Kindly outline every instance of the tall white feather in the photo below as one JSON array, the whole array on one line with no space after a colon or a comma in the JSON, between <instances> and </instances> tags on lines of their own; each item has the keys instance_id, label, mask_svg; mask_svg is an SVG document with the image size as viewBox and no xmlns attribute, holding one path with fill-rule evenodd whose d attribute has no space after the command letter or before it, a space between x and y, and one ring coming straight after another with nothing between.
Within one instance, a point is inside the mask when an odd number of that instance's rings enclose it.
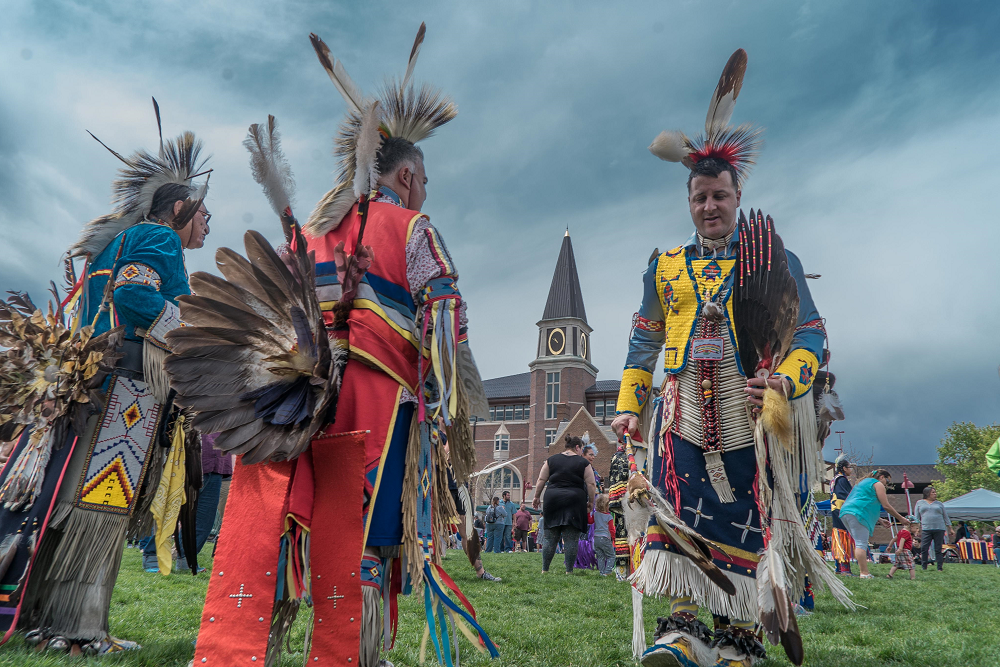
<instances>
[{"instance_id":1,"label":"tall white feather","mask_svg":"<svg viewBox=\"0 0 1000 667\"><path fill-rule=\"evenodd\" d=\"M649 148L650 152L654 155L663 160L673 162L680 162L687 158L691 150L688 139L681 131L663 131L655 138Z\"/></svg>"},{"instance_id":2,"label":"tall white feather","mask_svg":"<svg viewBox=\"0 0 1000 667\"><path fill-rule=\"evenodd\" d=\"M470 493L466 484L461 484L458 490L460 499L466 510L465 516L466 520L466 539L478 539L478 535L475 530L474 523L474 507Z\"/></svg>"},{"instance_id":3,"label":"tall white feather","mask_svg":"<svg viewBox=\"0 0 1000 667\"><path fill-rule=\"evenodd\" d=\"M734 108L736 99L740 92L747 65L747 54L742 48L733 53L725 66L710 103L706 119L706 137L712 137L714 133L728 127Z\"/></svg>"},{"instance_id":4,"label":"tall white feather","mask_svg":"<svg viewBox=\"0 0 1000 667\"><path fill-rule=\"evenodd\" d=\"M633 657L637 660L641 658L646 649L646 645L643 612L643 594L638 591L634 586L630 586L631 590L633 611L633 634L632 643Z\"/></svg>"},{"instance_id":5,"label":"tall white feather","mask_svg":"<svg viewBox=\"0 0 1000 667\"><path fill-rule=\"evenodd\" d=\"M269 115L266 126L255 123L249 127L248 135L243 144L251 154L251 169L254 180L262 186L264 193L276 214L280 216L286 208L290 208L294 191L294 181L290 167L281 149L280 138L274 115Z\"/></svg>"},{"instance_id":6,"label":"tall white feather","mask_svg":"<svg viewBox=\"0 0 1000 667\"><path fill-rule=\"evenodd\" d=\"M379 131L380 115L380 105L378 101L373 101L364 110L360 129L358 133L355 155L356 161L353 189L355 198L367 194L376 186L379 175L377 164L377 154L380 147L382 138Z\"/></svg>"},{"instance_id":7,"label":"tall white feather","mask_svg":"<svg viewBox=\"0 0 1000 667\"><path fill-rule=\"evenodd\" d=\"M320 61L332 81L348 105L349 110L360 113L364 106L364 95L348 74L341 61L332 56L328 47L317 35L311 34L310 39Z\"/></svg>"},{"instance_id":8,"label":"tall white feather","mask_svg":"<svg viewBox=\"0 0 1000 667\"><path fill-rule=\"evenodd\" d=\"M402 87L404 90L411 80L420 49L424 40L426 32L426 25L422 22L419 28L412 48L407 67L402 83Z\"/></svg>"}]
</instances>

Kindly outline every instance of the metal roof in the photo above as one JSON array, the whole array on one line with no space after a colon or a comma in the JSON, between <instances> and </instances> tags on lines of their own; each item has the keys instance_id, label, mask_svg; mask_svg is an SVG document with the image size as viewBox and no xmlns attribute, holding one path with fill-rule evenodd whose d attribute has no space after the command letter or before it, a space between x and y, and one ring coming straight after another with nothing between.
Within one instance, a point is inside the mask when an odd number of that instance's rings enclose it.
<instances>
[{"instance_id":1,"label":"metal roof","mask_svg":"<svg viewBox=\"0 0 1000 667\"><path fill-rule=\"evenodd\" d=\"M945 475L939 471L935 464L913 464L901 465L871 464L857 467L855 474L860 480L876 469L885 469L890 473L893 484L898 492L902 492L903 472L907 474L908 479L916 485L927 485L937 481L945 480ZM832 468L834 463L827 460L826 465Z\"/></svg>"},{"instance_id":2,"label":"metal roof","mask_svg":"<svg viewBox=\"0 0 1000 667\"><path fill-rule=\"evenodd\" d=\"M571 240L567 229L564 236L551 284L542 319L575 318L587 321Z\"/></svg>"},{"instance_id":3,"label":"metal roof","mask_svg":"<svg viewBox=\"0 0 1000 667\"><path fill-rule=\"evenodd\" d=\"M620 389L620 380L598 380L594 385L586 390L586 394L617 393Z\"/></svg>"},{"instance_id":4,"label":"metal roof","mask_svg":"<svg viewBox=\"0 0 1000 667\"><path fill-rule=\"evenodd\" d=\"M898 487L902 491L901 485L903 481L903 473L905 472L909 480L916 484L927 484L937 481L941 481L945 479L945 475L938 471L937 467L932 464L892 465L876 465L872 464L871 470L865 470L864 473L869 473L873 470L881 468L887 470L890 474L894 485Z\"/></svg>"},{"instance_id":5,"label":"metal roof","mask_svg":"<svg viewBox=\"0 0 1000 667\"><path fill-rule=\"evenodd\" d=\"M483 385L487 399L494 399L530 397L531 375L530 371L519 374L484 380Z\"/></svg>"}]
</instances>

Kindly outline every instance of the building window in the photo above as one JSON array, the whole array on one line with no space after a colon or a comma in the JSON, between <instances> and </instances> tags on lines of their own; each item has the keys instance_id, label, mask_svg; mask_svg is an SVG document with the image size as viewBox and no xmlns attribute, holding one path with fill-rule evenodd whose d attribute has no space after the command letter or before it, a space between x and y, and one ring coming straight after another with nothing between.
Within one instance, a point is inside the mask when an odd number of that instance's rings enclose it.
<instances>
[{"instance_id":1,"label":"building window","mask_svg":"<svg viewBox=\"0 0 1000 667\"><path fill-rule=\"evenodd\" d=\"M550 447L554 442L557 429L545 429L545 447Z\"/></svg>"},{"instance_id":2,"label":"building window","mask_svg":"<svg viewBox=\"0 0 1000 667\"><path fill-rule=\"evenodd\" d=\"M528 405L524 404L516 405L498 405L490 407L490 421L518 421L530 419L530 409Z\"/></svg>"},{"instance_id":3,"label":"building window","mask_svg":"<svg viewBox=\"0 0 1000 667\"><path fill-rule=\"evenodd\" d=\"M557 406L560 401L560 371L546 373L546 404L545 419L553 419L557 418Z\"/></svg>"},{"instance_id":4,"label":"building window","mask_svg":"<svg viewBox=\"0 0 1000 667\"><path fill-rule=\"evenodd\" d=\"M507 467L494 471L490 476L489 485L493 495L502 495L498 492L505 490L512 490L521 488L521 481L517 472Z\"/></svg>"},{"instance_id":5,"label":"building window","mask_svg":"<svg viewBox=\"0 0 1000 667\"><path fill-rule=\"evenodd\" d=\"M495 435L494 442L494 448L495 452L504 452L509 451L509 434L503 433L499 433Z\"/></svg>"},{"instance_id":6,"label":"building window","mask_svg":"<svg viewBox=\"0 0 1000 667\"><path fill-rule=\"evenodd\" d=\"M606 417L614 417L616 409L616 400L612 399L605 400L598 400L595 404L594 416L598 418Z\"/></svg>"}]
</instances>

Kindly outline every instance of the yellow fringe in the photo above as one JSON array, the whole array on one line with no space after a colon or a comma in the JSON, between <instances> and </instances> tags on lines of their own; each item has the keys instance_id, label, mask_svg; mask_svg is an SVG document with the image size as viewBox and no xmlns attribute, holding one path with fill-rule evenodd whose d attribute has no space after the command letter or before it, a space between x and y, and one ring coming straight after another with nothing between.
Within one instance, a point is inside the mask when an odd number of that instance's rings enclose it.
<instances>
[{"instance_id":1,"label":"yellow fringe","mask_svg":"<svg viewBox=\"0 0 1000 667\"><path fill-rule=\"evenodd\" d=\"M763 407L761 413L761 419L765 432L776 440L785 448L790 450L794 444L794 428L791 407L784 395L769 387L765 391L763 397Z\"/></svg>"}]
</instances>

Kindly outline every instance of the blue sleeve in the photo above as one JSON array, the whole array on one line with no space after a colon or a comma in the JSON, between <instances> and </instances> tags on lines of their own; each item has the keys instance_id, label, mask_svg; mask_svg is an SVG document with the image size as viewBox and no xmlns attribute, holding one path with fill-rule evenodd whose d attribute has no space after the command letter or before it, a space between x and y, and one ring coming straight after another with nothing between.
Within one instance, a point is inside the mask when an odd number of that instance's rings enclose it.
<instances>
[{"instance_id":1,"label":"blue sleeve","mask_svg":"<svg viewBox=\"0 0 1000 667\"><path fill-rule=\"evenodd\" d=\"M649 265L643 276L643 297L631 334L625 368L630 369L639 369L652 373L665 340L663 311L656 285L656 275L660 257L656 257Z\"/></svg>"},{"instance_id":2,"label":"blue sleeve","mask_svg":"<svg viewBox=\"0 0 1000 667\"><path fill-rule=\"evenodd\" d=\"M823 352L826 339L826 335L822 320L813 301L803 270L800 260L791 252L786 250L790 272L796 282L800 303L797 327L792 344L791 349L806 349L814 354L822 366L823 360Z\"/></svg>"},{"instance_id":3,"label":"blue sleeve","mask_svg":"<svg viewBox=\"0 0 1000 667\"><path fill-rule=\"evenodd\" d=\"M181 242L176 233L167 227L150 226L138 233L127 233L123 241L126 245L114 269L115 288L113 297L114 305L120 316L139 327L149 329L163 312L168 302L161 291L163 284L184 273Z\"/></svg>"}]
</instances>

